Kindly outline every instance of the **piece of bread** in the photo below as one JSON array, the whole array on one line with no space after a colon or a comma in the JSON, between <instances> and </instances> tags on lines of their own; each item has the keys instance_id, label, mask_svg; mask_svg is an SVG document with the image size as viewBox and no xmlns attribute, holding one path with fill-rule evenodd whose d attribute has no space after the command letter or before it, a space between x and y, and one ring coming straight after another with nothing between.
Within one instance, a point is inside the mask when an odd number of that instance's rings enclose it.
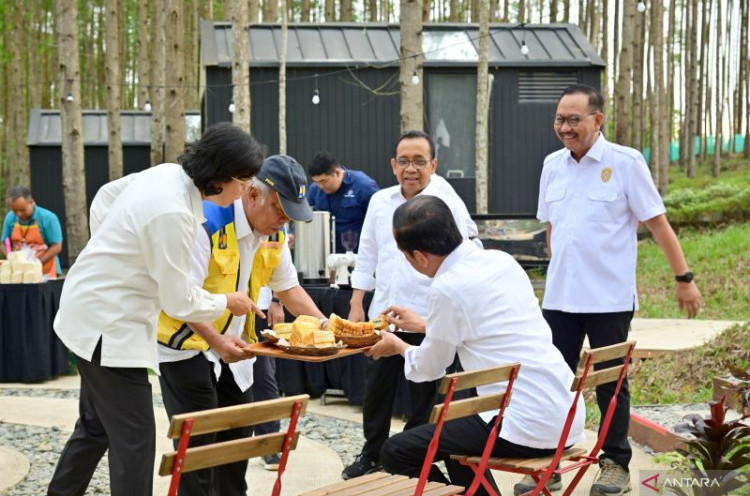
<instances>
[{"instance_id":1,"label":"piece of bread","mask_svg":"<svg viewBox=\"0 0 750 496\"><path fill-rule=\"evenodd\" d=\"M377 330L381 330L386 329L389 325L388 319L386 314L381 314L370 322L375 326L373 327Z\"/></svg>"},{"instance_id":2,"label":"piece of bread","mask_svg":"<svg viewBox=\"0 0 750 496\"><path fill-rule=\"evenodd\" d=\"M320 328L320 319L317 317L312 316L308 315L300 315L295 319L294 323L305 323L307 324L317 326L315 327Z\"/></svg>"},{"instance_id":3,"label":"piece of bread","mask_svg":"<svg viewBox=\"0 0 750 496\"><path fill-rule=\"evenodd\" d=\"M375 330L375 324L372 322L353 322L342 318L334 313L332 313L329 319L328 329L332 331L336 335L359 336L368 336L373 334Z\"/></svg>"},{"instance_id":4,"label":"piece of bread","mask_svg":"<svg viewBox=\"0 0 750 496\"><path fill-rule=\"evenodd\" d=\"M280 337L284 337L288 340L292 332L293 327L293 323L278 323L273 325L273 329L276 334Z\"/></svg>"},{"instance_id":5,"label":"piece of bread","mask_svg":"<svg viewBox=\"0 0 750 496\"><path fill-rule=\"evenodd\" d=\"M314 337L314 342L313 346L317 348L325 348L335 346L335 337L333 332L324 330L319 330L314 332L313 339Z\"/></svg>"},{"instance_id":6,"label":"piece of bread","mask_svg":"<svg viewBox=\"0 0 750 496\"><path fill-rule=\"evenodd\" d=\"M315 344L314 337L314 333L320 330L320 323L319 319L312 317L314 322L309 319L311 318L303 319L299 317L292 323L292 330L289 341L292 346L312 346Z\"/></svg>"}]
</instances>

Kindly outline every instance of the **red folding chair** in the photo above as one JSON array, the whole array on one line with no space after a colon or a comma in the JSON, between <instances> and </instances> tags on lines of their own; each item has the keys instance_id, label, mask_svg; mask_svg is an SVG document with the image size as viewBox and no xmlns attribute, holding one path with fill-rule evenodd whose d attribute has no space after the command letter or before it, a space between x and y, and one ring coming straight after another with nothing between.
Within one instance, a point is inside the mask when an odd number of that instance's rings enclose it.
<instances>
[{"instance_id":1,"label":"red folding chair","mask_svg":"<svg viewBox=\"0 0 750 496\"><path fill-rule=\"evenodd\" d=\"M298 418L305 413L309 395L300 395L276 399L177 415L172 417L167 437L173 439L180 438L177 452L164 453L158 475L172 475L168 496L177 496L181 474L188 472L235 462L259 456L281 453L281 459L275 483L272 492L272 496L279 496L281 489L281 478L286 467L289 451L296 448L299 433L296 429ZM188 443L191 436L217 432L236 428L265 423L290 417L287 431L237 439L188 448Z\"/></svg>"},{"instance_id":2,"label":"red folding chair","mask_svg":"<svg viewBox=\"0 0 750 496\"><path fill-rule=\"evenodd\" d=\"M598 454L607 435L617 403L617 398L635 347L635 341L584 351L570 390L576 392L562 429L555 453L551 456L538 458L490 458L485 465L478 456L452 455L451 458L471 468L479 477L484 488L493 496L499 496L483 476L487 467L496 470L530 475L537 483L533 489L522 496L535 496L542 492L547 496L551 496L545 485L553 474L562 474L578 470L562 496L569 496L573 491L588 468L599 462ZM576 413L578 401L583 391L616 380L617 384L603 420L596 443L587 455L584 449L576 448L564 449ZM624 358L624 363L592 372L593 364ZM573 462L561 468L560 462Z\"/></svg>"},{"instance_id":3,"label":"red folding chair","mask_svg":"<svg viewBox=\"0 0 750 496\"><path fill-rule=\"evenodd\" d=\"M520 367L518 363L473 371L450 374L445 376L441 383L440 392L446 396L443 403L434 407L429 422L437 424L428 448L419 478L412 478L402 475L392 475L382 472L373 473L334 484L302 494L302 496L339 496L352 495L363 496L367 495L410 496L449 496L463 493L464 487L426 481L434 460L442 427L446 421L497 409L500 410L484 448L481 458L485 463L491 452L496 439L503 413L510 399L512 388ZM452 401L454 392L494 383L506 381L507 385L503 392ZM466 494L472 495L479 486L480 479L476 478Z\"/></svg>"}]
</instances>

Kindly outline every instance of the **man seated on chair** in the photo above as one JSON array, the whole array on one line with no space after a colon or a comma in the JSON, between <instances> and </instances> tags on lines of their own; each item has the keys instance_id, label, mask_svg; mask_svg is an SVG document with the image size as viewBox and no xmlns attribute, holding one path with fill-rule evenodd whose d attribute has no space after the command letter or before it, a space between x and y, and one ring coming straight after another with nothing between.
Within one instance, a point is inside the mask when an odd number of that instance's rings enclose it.
<instances>
[{"instance_id":1,"label":"man seated on chair","mask_svg":"<svg viewBox=\"0 0 750 496\"><path fill-rule=\"evenodd\" d=\"M411 346L390 333L382 333L382 339L368 353L375 358L402 354L406 379L417 382L434 380L442 376L457 353L463 370L470 371L520 361L521 367L492 453L492 457L539 457L552 455L558 443L566 416L575 394L568 390L574 376L552 343L551 332L542 316L529 279L516 261L509 255L501 251L480 249L470 241L463 240L445 203L435 196L418 196L396 208L393 219L393 231L398 247L415 270L433 279L428 295L429 313L426 321L409 309L393 306L388 309L390 322L398 328L425 333L425 338L419 346ZM473 471L449 459L451 454L480 455L492 426L496 411L449 421L444 424L435 461L445 460L451 484L468 487L473 479ZM383 446L380 459L385 470L391 473L418 476L435 428L435 424L427 424L394 435ZM566 445L571 445L584 439L585 405L581 399ZM502 386L495 384L476 388L479 394L499 392ZM448 482L438 468L433 466L429 480ZM496 485L488 470L485 476L491 485ZM480 486L478 494L489 494Z\"/></svg>"},{"instance_id":2,"label":"man seated on chair","mask_svg":"<svg viewBox=\"0 0 750 496\"><path fill-rule=\"evenodd\" d=\"M191 271L192 280L211 292L249 291L250 298L257 303L260 289L267 285L294 315L303 314L325 318L299 283L285 236L284 224L291 220L311 221L312 211L305 198L306 176L302 167L292 157L276 155L266 159L257 175L245 184L241 197L228 207L216 207L204 202L205 222L195 242ZM181 322L161 312L158 326L160 382L165 407L170 417L177 414L252 402L253 365L252 354L245 349L247 341L257 341L254 318L233 317L228 311L214 322ZM245 496L247 490L246 477L247 460L226 465L187 473L180 478L179 496ZM216 436L217 440L230 440L250 434L244 429L221 432ZM190 447L213 442L210 435L191 437Z\"/></svg>"}]
</instances>

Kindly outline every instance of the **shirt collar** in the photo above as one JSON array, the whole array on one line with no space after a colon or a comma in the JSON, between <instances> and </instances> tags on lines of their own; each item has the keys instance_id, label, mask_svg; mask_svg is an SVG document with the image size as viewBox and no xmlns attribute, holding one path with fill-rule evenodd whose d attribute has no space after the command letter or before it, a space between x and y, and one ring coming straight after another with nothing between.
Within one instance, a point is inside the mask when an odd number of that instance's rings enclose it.
<instances>
[{"instance_id":1,"label":"shirt collar","mask_svg":"<svg viewBox=\"0 0 750 496\"><path fill-rule=\"evenodd\" d=\"M347 184L347 186L351 185L353 180L349 170L345 168L342 166L340 166L341 168L344 172L344 176L342 180L342 186Z\"/></svg>"},{"instance_id":2,"label":"shirt collar","mask_svg":"<svg viewBox=\"0 0 750 496\"><path fill-rule=\"evenodd\" d=\"M240 198L234 201L234 220L236 237L240 239L253 233L252 229L249 223L243 207L242 199Z\"/></svg>"},{"instance_id":3,"label":"shirt collar","mask_svg":"<svg viewBox=\"0 0 750 496\"><path fill-rule=\"evenodd\" d=\"M434 186L435 181L432 181L432 175L431 180L424 189L414 196L418 196L424 194L430 194L434 196L440 196L435 190L438 186ZM391 194L391 198L395 199L397 198L402 200L407 201L403 195L401 185L397 184L398 185L393 186L394 190Z\"/></svg>"},{"instance_id":4,"label":"shirt collar","mask_svg":"<svg viewBox=\"0 0 750 496\"><path fill-rule=\"evenodd\" d=\"M449 270L462 259L470 255L473 250L478 250L478 248L471 240L465 240L445 258L436 272L435 278Z\"/></svg>"},{"instance_id":5,"label":"shirt collar","mask_svg":"<svg viewBox=\"0 0 750 496\"><path fill-rule=\"evenodd\" d=\"M601 162L605 150L605 146L607 142L602 133L600 131L597 139L588 151L584 157L582 157L581 161L578 161L579 165L586 158L597 162ZM568 160L576 161L573 157L571 152L569 151L567 155Z\"/></svg>"}]
</instances>

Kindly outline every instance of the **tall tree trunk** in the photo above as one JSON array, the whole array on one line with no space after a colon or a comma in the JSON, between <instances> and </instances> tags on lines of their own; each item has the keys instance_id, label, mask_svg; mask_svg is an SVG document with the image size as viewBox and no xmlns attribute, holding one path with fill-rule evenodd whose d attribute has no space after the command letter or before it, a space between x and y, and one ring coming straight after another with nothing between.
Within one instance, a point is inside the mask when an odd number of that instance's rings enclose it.
<instances>
[{"instance_id":1,"label":"tall tree trunk","mask_svg":"<svg viewBox=\"0 0 750 496\"><path fill-rule=\"evenodd\" d=\"M707 134L708 111L707 113L709 87L708 80L708 64L707 57L709 42L709 11L711 0L703 0L702 5L702 16L700 44L701 48L700 52L698 88L697 125L697 134L700 140L700 159L704 161L707 157Z\"/></svg>"},{"instance_id":2,"label":"tall tree trunk","mask_svg":"<svg viewBox=\"0 0 750 496\"><path fill-rule=\"evenodd\" d=\"M732 90L732 80L731 75L735 68L734 59L734 33L732 20L734 13L734 4L733 0L728 0L727 4L726 43L724 48L725 52L725 56L724 79L725 83L724 97L726 101L726 109L728 128L728 141L729 145L727 157L731 159L734 155L735 144L734 139L736 135L734 127L733 113L734 109L734 93Z\"/></svg>"},{"instance_id":3,"label":"tall tree trunk","mask_svg":"<svg viewBox=\"0 0 750 496\"><path fill-rule=\"evenodd\" d=\"M251 107L249 77L248 37L247 28L248 6L246 0L230 0L233 41L232 77L234 110L232 118L234 124L249 132L251 128Z\"/></svg>"},{"instance_id":4,"label":"tall tree trunk","mask_svg":"<svg viewBox=\"0 0 750 496\"><path fill-rule=\"evenodd\" d=\"M746 122L745 147L744 152L745 158L750 159L750 60L746 55L745 74L745 91L746 95L745 99L746 107L745 118ZM743 46L746 46L746 54L747 52L747 46L750 39L750 0L745 0L745 13L743 20L745 27L744 31L745 35Z\"/></svg>"},{"instance_id":5,"label":"tall tree trunk","mask_svg":"<svg viewBox=\"0 0 750 496\"><path fill-rule=\"evenodd\" d=\"M695 137L697 133L699 120L698 111L698 37L699 16L698 15L698 0L692 0L692 9L690 32L690 63L689 67L690 73L690 100L686 101L690 108L690 119L687 120L688 126L688 146L687 177L695 177Z\"/></svg>"},{"instance_id":6,"label":"tall tree trunk","mask_svg":"<svg viewBox=\"0 0 750 496\"><path fill-rule=\"evenodd\" d=\"M664 67L663 4L661 0L651 2L650 38L653 60L654 72L652 96L651 129L651 171L654 182L662 195L666 195L666 181L662 181L662 173L666 173L666 165L668 165L668 142L665 142L666 133L664 132L666 125L664 98Z\"/></svg>"},{"instance_id":7,"label":"tall tree trunk","mask_svg":"<svg viewBox=\"0 0 750 496\"><path fill-rule=\"evenodd\" d=\"M566 23L570 22L570 0L563 0L563 17L562 22Z\"/></svg>"},{"instance_id":8,"label":"tall tree trunk","mask_svg":"<svg viewBox=\"0 0 750 496\"><path fill-rule=\"evenodd\" d=\"M517 5L517 22L520 23L525 23L526 21L526 4L525 0L518 0Z\"/></svg>"},{"instance_id":9,"label":"tall tree trunk","mask_svg":"<svg viewBox=\"0 0 750 496\"><path fill-rule=\"evenodd\" d=\"M600 55L605 64L601 83L602 93L604 97L605 107L605 113L608 115L612 115L607 112L607 106L610 99L609 65L609 0L602 0L602 13L601 17L602 23L602 42Z\"/></svg>"},{"instance_id":10,"label":"tall tree trunk","mask_svg":"<svg viewBox=\"0 0 750 496\"><path fill-rule=\"evenodd\" d=\"M615 88L616 111L615 116L615 139L617 143L628 146L630 145L631 89L634 39L636 24L635 20L636 10L635 2L625 2L623 8L622 41L619 60L619 72Z\"/></svg>"},{"instance_id":11,"label":"tall tree trunk","mask_svg":"<svg viewBox=\"0 0 750 496\"><path fill-rule=\"evenodd\" d=\"M682 56L680 60L682 72L682 84L685 90L681 95L682 113L682 118L680 130L680 165L683 165L688 171L688 157L690 153L689 133L690 135L691 90L690 86L692 79L690 76L690 67L691 47L692 37L690 36L691 28L692 0L685 0L683 31L684 35L683 40Z\"/></svg>"},{"instance_id":12,"label":"tall tree trunk","mask_svg":"<svg viewBox=\"0 0 750 496\"><path fill-rule=\"evenodd\" d=\"M148 91L150 83L149 50L150 49L148 37L150 29L151 23L153 19L149 20L148 9L148 0L138 0L137 13L138 20L137 24L139 27L137 37L137 50L138 58L137 62L138 78L137 107L143 109L146 103L149 98Z\"/></svg>"},{"instance_id":13,"label":"tall tree trunk","mask_svg":"<svg viewBox=\"0 0 750 496\"><path fill-rule=\"evenodd\" d=\"M667 125L669 140L668 150L670 163L672 159L671 152L671 143L674 136L675 108L675 103L674 86L676 65L675 62L675 43L676 23L676 5L678 0L674 0L669 3L667 42L667 75L666 92L667 98L665 105L669 111L667 112L668 118Z\"/></svg>"},{"instance_id":14,"label":"tall tree trunk","mask_svg":"<svg viewBox=\"0 0 750 496\"><path fill-rule=\"evenodd\" d=\"M281 42L279 68L278 102L279 106L279 154L283 155L287 154L286 108L286 64L287 50L288 28L288 21L286 4L288 0L281 0L283 6L282 11Z\"/></svg>"},{"instance_id":15,"label":"tall tree trunk","mask_svg":"<svg viewBox=\"0 0 750 496\"><path fill-rule=\"evenodd\" d=\"M737 123L737 134L741 133L744 120L746 136L744 152L746 157L750 158L750 143L748 143L748 136L750 136L750 117L747 112L750 112L750 94L748 90L748 66L750 62L748 58L749 29L750 17L750 0L741 0L740 54L740 66L738 82L739 105L736 113L738 118ZM743 98L747 111L743 113Z\"/></svg>"},{"instance_id":16,"label":"tall tree trunk","mask_svg":"<svg viewBox=\"0 0 750 496\"><path fill-rule=\"evenodd\" d=\"M336 22L335 7L335 0L325 0L325 22ZM264 22L268 22L264 16ZM267 2L271 0L265 0Z\"/></svg>"},{"instance_id":17,"label":"tall tree trunk","mask_svg":"<svg viewBox=\"0 0 750 496\"><path fill-rule=\"evenodd\" d=\"M645 13L636 12L635 19L635 31L636 35L633 41L633 93L631 102L632 112L632 126L631 145L639 151L643 151L643 141L644 137L643 124L643 117L644 113L643 104L644 80L644 62L643 58L645 33Z\"/></svg>"},{"instance_id":18,"label":"tall tree trunk","mask_svg":"<svg viewBox=\"0 0 750 496\"><path fill-rule=\"evenodd\" d=\"M8 116L13 127L10 143L13 151L11 159L16 168L17 182L26 185L30 185L30 173L28 151L24 137L27 124L25 117L23 81L25 81L22 56L24 50L11 50L12 77L10 81L11 115ZM22 47L24 34L22 16L23 5L19 2L13 2L13 22L16 27L13 31L13 46Z\"/></svg>"},{"instance_id":19,"label":"tall tree trunk","mask_svg":"<svg viewBox=\"0 0 750 496\"><path fill-rule=\"evenodd\" d=\"M107 101L108 151L108 158L109 176L110 182L123 176L123 156L120 117L120 80L120 49L119 0L106 0L106 61Z\"/></svg>"},{"instance_id":20,"label":"tall tree trunk","mask_svg":"<svg viewBox=\"0 0 750 496\"><path fill-rule=\"evenodd\" d=\"M585 0L579 0L578 5L579 25L584 34L588 35L588 26L586 14L588 13L588 7Z\"/></svg>"},{"instance_id":21,"label":"tall tree trunk","mask_svg":"<svg viewBox=\"0 0 750 496\"><path fill-rule=\"evenodd\" d=\"M558 9L558 0L549 0L549 22L552 23L556 23L557 21Z\"/></svg>"},{"instance_id":22,"label":"tall tree trunk","mask_svg":"<svg viewBox=\"0 0 750 496\"><path fill-rule=\"evenodd\" d=\"M367 18L369 22L378 22L378 0L367 0L366 3L368 12L366 13L368 14ZM307 1L309 4L309 0L304 0ZM304 10L304 3L303 8Z\"/></svg>"},{"instance_id":23,"label":"tall tree trunk","mask_svg":"<svg viewBox=\"0 0 750 496\"><path fill-rule=\"evenodd\" d=\"M104 48L106 16L105 0L98 0L97 21L96 39L97 45L95 65L97 69L96 74L96 79L94 82L94 99L92 103L93 108L102 108L106 106L106 78L105 69L106 65L105 56L106 52Z\"/></svg>"},{"instance_id":24,"label":"tall tree trunk","mask_svg":"<svg viewBox=\"0 0 750 496\"><path fill-rule=\"evenodd\" d=\"M165 31L166 45L166 59L171 62L166 74L165 129L165 160L169 162L175 162L184 149L185 124L184 119L184 69L183 42L184 38L183 27L183 5L181 0L166 0L165 5L167 6Z\"/></svg>"},{"instance_id":25,"label":"tall tree trunk","mask_svg":"<svg viewBox=\"0 0 750 496\"><path fill-rule=\"evenodd\" d=\"M586 3L587 11L586 20L588 32L588 36L591 41L595 47L599 47L598 38L598 17L597 0L588 0Z\"/></svg>"},{"instance_id":26,"label":"tall tree trunk","mask_svg":"<svg viewBox=\"0 0 750 496\"><path fill-rule=\"evenodd\" d=\"M270 23L276 23L278 20L278 6L279 0L264 0L263 18L263 22ZM334 2L331 0L326 0L326 8L328 8L328 1ZM328 17L326 20L329 21Z\"/></svg>"},{"instance_id":27,"label":"tall tree trunk","mask_svg":"<svg viewBox=\"0 0 750 496\"><path fill-rule=\"evenodd\" d=\"M380 0L381 21L386 22L390 22L391 7L390 0Z\"/></svg>"},{"instance_id":28,"label":"tall tree trunk","mask_svg":"<svg viewBox=\"0 0 750 496\"><path fill-rule=\"evenodd\" d=\"M352 0L340 0L340 21L345 22L351 22L353 18L352 16L353 12Z\"/></svg>"},{"instance_id":29,"label":"tall tree trunk","mask_svg":"<svg viewBox=\"0 0 750 496\"><path fill-rule=\"evenodd\" d=\"M491 23L496 22L498 18L499 0L490 0L489 3L489 22Z\"/></svg>"},{"instance_id":30,"label":"tall tree trunk","mask_svg":"<svg viewBox=\"0 0 750 496\"><path fill-rule=\"evenodd\" d=\"M88 221L86 213L86 184L84 166L83 134L81 110L78 31L78 9L76 0L58 0L54 2L56 41L58 47L59 85L59 104L61 115L62 139L63 192L65 201L67 246L71 263L73 263L87 242L88 236Z\"/></svg>"},{"instance_id":31,"label":"tall tree trunk","mask_svg":"<svg viewBox=\"0 0 750 496\"><path fill-rule=\"evenodd\" d=\"M400 0L400 28L401 36L400 47L401 59L399 79L401 103L400 110L400 128L402 132L409 130L423 130L423 99L422 46L422 33L421 0ZM412 84L412 77L415 70L419 79L419 84Z\"/></svg>"},{"instance_id":32,"label":"tall tree trunk","mask_svg":"<svg viewBox=\"0 0 750 496\"><path fill-rule=\"evenodd\" d=\"M509 15L510 7L510 0L504 0L503 3L503 13L502 22L506 22L506 23L510 21L510 13ZM568 1L570 0L565 0Z\"/></svg>"},{"instance_id":33,"label":"tall tree trunk","mask_svg":"<svg viewBox=\"0 0 750 496\"><path fill-rule=\"evenodd\" d=\"M198 72L199 64L198 37L198 16L199 8L197 4L198 0L183 0L183 29L184 87L182 91L184 103L184 108L194 109L199 107L199 92L198 88L199 80Z\"/></svg>"},{"instance_id":34,"label":"tall tree trunk","mask_svg":"<svg viewBox=\"0 0 750 496\"><path fill-rule=\"evenodd\" d=\"M622 17L621 12L621 4L620 0L614 0L613 48L612 74L615 81L619 74L619 66L618 66L620 50L619 51L620 41L620 29ZM617 109L616 104L613 99L612 110L613 110L612 115L614 116ZM614 127L614 118L612 121Z\"/></svg>"},{"instance_id":35,"label":"tall tree trunk","mask_svg":"<svg viewBox=\"0 0 750 496\"><path fill-rule=\"evenodd\" d=\"M163 127L165 110L166 58L166 44L165 27L166 21L164 0L157 2L151 2L152 14L150 51L151 55L150 66L152 85L149 89L149 94L152 108L151 131L151 148L150 152L151 166L157 165L164 162L164 131Z\"/></svg>"},{"instance_id":36,"label":"tall tree trunk","mask_svg":"<svg viewBox=\"0 0 750 496\"><path fill-rule=\"evenodd\" d=\"M724 62L722 59L722 36L723 32L722 19L722 2L717 0L716 45L715 57L716 63L716 85L715 105L717 116L716 120L717 125L714 150L714 154L712 162L712 175L718 178L720 173L722 142L723 138L722 134L723 124L723 93L724 89L722 77L724 66Z\"/></svg>"},{"instance_id":37,"label":"tall tree trunk","mask_svg":"<svg viewBox=\"0 0 750 496\"><path fill-rule=\"evenodd\" d=\"M471 9L470 18L472 23L476 23L479 22L479 4L480 0L470 0ZM425 3L429 3L429 0L423 0L423 7ZM423 21L426 22L427 20L423 17Z\"/></svg>"},{"instance_id":38,"label":"tall tree trunk","mask_svg":"<svg viewBox=\"0 0 750 496\"><path fill-rule=\"evenodd\" d=\"M260 14L259 10L260 4L260 0L248 0L248 24L252 25L258 23L260 19ZM310 0L303 0L302 7L301 20L305 22L309 21L310 7ZM307 18L305 19L304 17L306 12Z\"/></svg>"},{"instance_id":39,"label":"tall tree trunk","mask_svg":"<svg viewBox=\"0 0 750 496\"><path fill-rule=\"evenodd\" d=\"M475 136L476 162L475 179L476 212L482 214L487 213L488 209L488 149L489 85L488 63L489 43L489 0L480 0L479 5L480 25L479 54L477 77L476 121Z\"/></svg>"},{"instance_id":40,"label":"tall tree trunk","mask_svg":"<svg viewBox=\"0 0 750 496\"><path fill-rule=\"evenodd\" d=\"M449 22L459 22L460 16L460 9L458 0L450 0L450 13Z\"/></svg>"}]
</instances>

